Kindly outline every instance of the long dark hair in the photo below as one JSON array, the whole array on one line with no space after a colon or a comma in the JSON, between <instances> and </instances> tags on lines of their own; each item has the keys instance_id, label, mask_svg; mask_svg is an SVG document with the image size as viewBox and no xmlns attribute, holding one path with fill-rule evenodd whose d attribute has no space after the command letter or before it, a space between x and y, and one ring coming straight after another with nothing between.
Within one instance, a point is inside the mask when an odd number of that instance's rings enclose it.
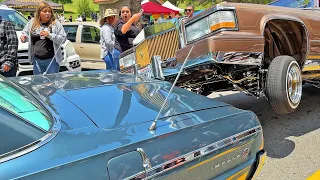
<instances>
[{"instance_id":1,"label":"long dark hair","mask_svg":"<svg viewBox=\"0 0 320 180\"><path fill-rule=\"evenodd\" d=\"M119 16L119 20L121 17L121 13L123 8L126 7L128 8L132 16L132 8L128 5L123 5L120 7Z\"/></svg>"}]
</instances>

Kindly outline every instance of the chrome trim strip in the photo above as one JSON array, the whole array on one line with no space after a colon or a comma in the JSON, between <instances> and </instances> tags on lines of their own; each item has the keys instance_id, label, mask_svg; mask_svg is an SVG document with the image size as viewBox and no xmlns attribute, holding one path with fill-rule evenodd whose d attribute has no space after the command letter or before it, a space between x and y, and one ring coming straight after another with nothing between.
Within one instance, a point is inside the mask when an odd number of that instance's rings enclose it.
<instances>
[{"instance_id":1,"label":"chrome trim strip","mask_svg":"<svg viewBox=\"0 0 320 180\"><path fill-rule=\"evenodd\" d=\"M315 42L320 43L320 40L310 40L310 42Z\"/></svg>"},{"instance_id":2,"label":"chrome trim strip","mask_svg":"<svg viewBox=\"0 0 320 180\"><path fill-rule=\"evenodd\" d=\"M199 158L210 153L212 153L227 146L235 143L244 139L252 136L262 131L262 126L260 125L245 131L226 138L219 141L198 149L194 151L188 153L166 162L149 169L146 172L148 176L144 178L147 179L153 178L163 173L175 168ZM130 180L139 177L143 176L143 172L141 172L127 178L126 179ZM176 161L181 161L177 164L172 165L174 166L169 166L168 168L164 169L164 167L170 165L175 162L178 162Z\"/></svg>"}]
</instances>

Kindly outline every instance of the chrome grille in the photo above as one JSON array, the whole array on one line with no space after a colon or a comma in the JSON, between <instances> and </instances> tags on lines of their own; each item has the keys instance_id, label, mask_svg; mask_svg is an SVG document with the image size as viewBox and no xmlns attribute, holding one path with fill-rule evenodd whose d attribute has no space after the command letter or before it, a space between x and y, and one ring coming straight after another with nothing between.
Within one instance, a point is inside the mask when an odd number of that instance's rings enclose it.
<instances>
[{"instance_id":1,"label":"chrome grille","mask_svg":"<svg viewBox=\"0 0 320 180\"><path fill-rule=\"evenodd\" d=\"M150 38L147 39L136 47L135 54L136 52L136 61L140 66L142 68L146 66L151 63L151 57L158 55L162 56L161 57L161 60L167 60L167 59L175 57L175 52L178 50L179 46L178 34L178 30L174 28L174 29L170 30L165 33L159 34Z\"/></svg>"},{"instance_id":2,"label":"chrome grille","mask_svg":"<svg viewBox=\"0 0 320 180\"><path fill-rule=\"evenodd\" d=\"M28 50L19 50L17 54L19 64L24 65L30 65L28 58Z\"/></svg>"},{"instance_id":3,"label":"chrome grille","mask_svg":"<svg viewBox=\"0 0 320 180\"><path fill-rule=\"evenodd\" d=\"M175 52L177 51L179 47L178 38L178 34L177 29L174 29L166 33L158 35L155 38L149 39L148 38L150 58L156 55L160 55L162 58L162 60L167 60L165 59L171 58L175 56Z\"/></svg>"}]
</instances>

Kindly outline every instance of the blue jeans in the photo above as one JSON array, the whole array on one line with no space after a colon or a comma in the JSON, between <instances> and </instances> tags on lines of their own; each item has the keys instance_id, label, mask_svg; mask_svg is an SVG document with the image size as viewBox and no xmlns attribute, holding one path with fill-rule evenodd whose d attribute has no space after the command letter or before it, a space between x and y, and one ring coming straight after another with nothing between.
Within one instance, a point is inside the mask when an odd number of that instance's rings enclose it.
<instances>
[{"instance_id":1,"label":"blue jeans","mask_svg":"<svg viewBox=\"0 0 320 180\"><path fill-rule=\"evenodd\" d=\"M47 72L47 74L58 73L59 71L59 65L54 58L54 61L52 58L43 60L41 60L35 57L33 57L33 73L34 75L43 74L46 70ZM51 66L50 63L52 59L52 61ZM49 64L50 66L49 68Z\"/></svg>"},{"instance_id":2,"label":"blue jeans","mask_svg":"<svg viewBox=\"0 0 320 180\"><path fill-rule=\"evenodd\" d=\"M112 56L108 51L108 54L102 59L105 61L106 65L106 69L111 69L120 71L119 59L120 53L117 49L114 48L114 54L112 58Z\"/></svg>"}]
</instances>

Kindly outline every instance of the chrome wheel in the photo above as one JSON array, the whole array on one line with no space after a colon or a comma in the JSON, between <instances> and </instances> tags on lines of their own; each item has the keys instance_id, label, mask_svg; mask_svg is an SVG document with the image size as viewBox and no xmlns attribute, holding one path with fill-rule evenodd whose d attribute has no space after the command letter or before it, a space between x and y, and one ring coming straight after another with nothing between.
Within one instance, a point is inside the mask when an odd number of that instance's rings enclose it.
<instances>
[{"instance_id":1,"label":"chrome wheel","mask_svg":"<svg viewBox=\"0 0 320 180\"><path fill-rule=\"evenodd\" d=\"M299 105L301 100L302 94L302 77L300 67L297 61L293 57L284 55L282 56L278 56L272 60L268 68L267 83L267 96L271 106L274 110L276 112L280 114L287 114L293 112Z\"/></svg>"},{"instance_id":2,"label":"chrome wheel","mask_svg":"<svg viewBox=\"0 0 320 180\"><path fill-rule=\"evenodd\" d=\"M288 69L287 76L286 81L287 79L287 92L288 98L290 101L291 108L292 107L297 107L301 99L302 93L302 83L301 72L299 67L297 63L293 62L292 62L289 67Z\"/></svg>"},{"instance_id":3,"label":"chrome wheel","mask_svg":"<svg viewBox=\"0 0 320 180\"><path fill-rule=\"evenodd\" d=\"M302 81L300 68L296 62L291 62L288 69L287 73L286 82L286 92L290 105L292 108L296 108L298 105L301 99L302 93Z\"/></svg>"}]
</instances>

